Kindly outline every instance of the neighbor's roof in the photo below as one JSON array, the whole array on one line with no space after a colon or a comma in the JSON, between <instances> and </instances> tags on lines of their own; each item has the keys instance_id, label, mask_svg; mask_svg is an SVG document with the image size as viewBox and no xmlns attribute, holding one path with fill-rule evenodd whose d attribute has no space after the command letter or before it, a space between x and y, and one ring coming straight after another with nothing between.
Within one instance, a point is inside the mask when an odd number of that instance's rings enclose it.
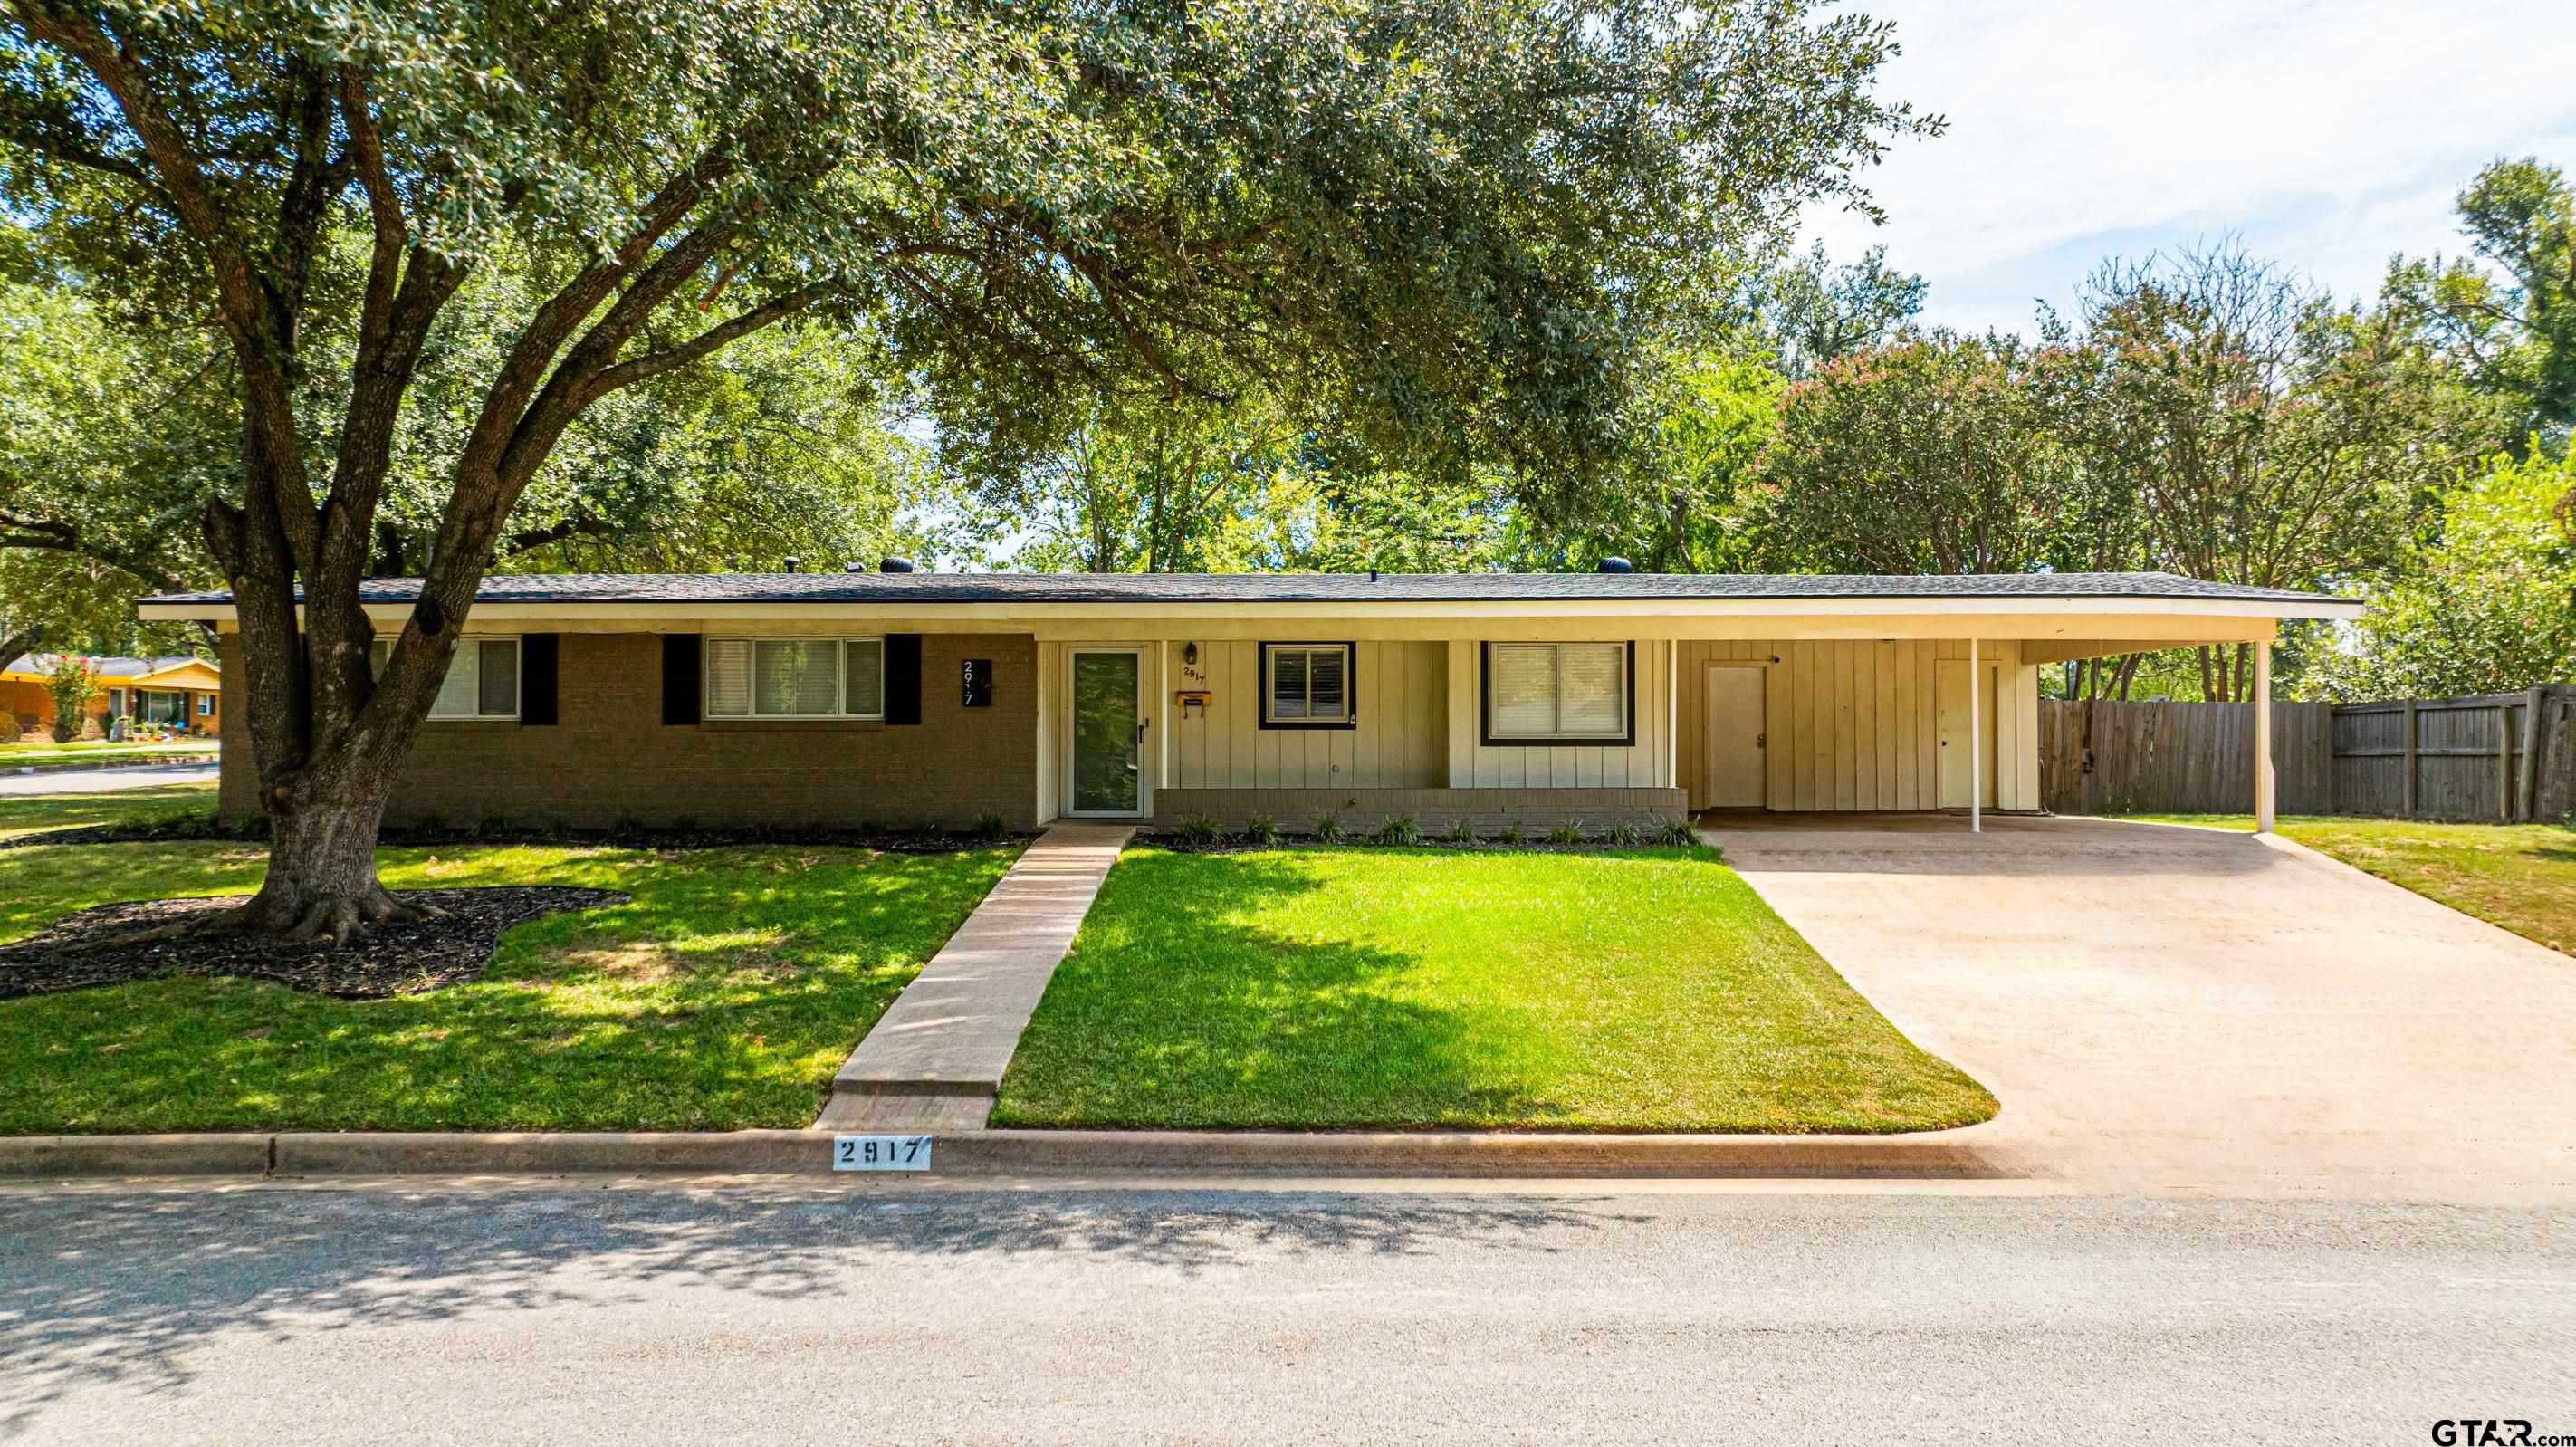
<instances>
[{"instance_id":1,"label":"neighbor's roof","mask_svg":"<svg viewBox=\"0 0 2576 1447\"><path fill-rule=\"evenodd\" d=\"M2314 593L2201 581L2163 573L2027 573L1968 575L1865 575L1578 573L1365 574L1361 573L1110 574L886 573L870 571L712 574L531 574L487 576L477 592L478 603L589 605L890 604L1424 604L1842 600L2158 600L2353 607L2358 603ZM157 596L142 601L167 616L201 616L183 610L231 604L226 591ZM364 602L403 605L417 597L419 579L386 579L363 584Z\"/></svg>"},{"instance_id":2,"label":"neighbor's roof","mask_svg":"<svg viewBox=\"0 0 2576 1447\"><path fill-rule=\"evenodd\" d=\"M147 659L110 656L92 656L89 660L94 672L103 677L116 678L147 678L191 664L201 664L205 662L188 654ZM63 655L55 653L20 655L0 668L0 674L51 676Z\"/></svg>"}]
</instances>

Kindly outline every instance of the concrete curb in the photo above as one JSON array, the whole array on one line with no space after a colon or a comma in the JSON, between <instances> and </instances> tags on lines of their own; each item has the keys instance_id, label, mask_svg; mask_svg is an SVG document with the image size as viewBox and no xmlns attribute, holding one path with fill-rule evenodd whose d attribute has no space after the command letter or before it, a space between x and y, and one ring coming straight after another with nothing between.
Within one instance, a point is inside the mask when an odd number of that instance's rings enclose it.
<instances>
[{"instance_id":1,"label":"concrete curb","mask_svg":"<svg viewBox=\"0 0 2576 1447\"><path fill-rule=\"evenodd\" d=\"M934 1174L945 1177L1187 1175L1816 1178L1889 1179L2005 1179L2025 1176L1973 1126L1952 1131L1905 1136L1653 1135L1469 1132L1240 1132L983 1130L933 1137ZM228 1176L658 1174L830 1174L831 1130L754 1130L729 1132L469 1133L306 1133L0 1138L0 1180L102 1176Z\"/></svg>"},{"instance_id":2,"label":"concrete curb","mask_svg":"<svg viewBox=\"0 0 2576 1447\"><path fill-rule=\"evenodd\" d=\"M198 755L167 755L154 757L48 761L30 764L10 763L0 766L0 774L23 776L86 770L164 767L175 768L217 763L220 756L212 751Z\"/></svg>"},{"instance_id":3,"label":"concrete curb","mask_svg":"<svg viewBox=\"0 0 2576 1447\"><path fill-rule=\"evenodd\" d=\"M273 1137L265 1134L189 1134L21 1137L0 1137L0 1180L52 1177L194 1175L262 1175L270 1169Z\"/></svg>"}]
</instances>

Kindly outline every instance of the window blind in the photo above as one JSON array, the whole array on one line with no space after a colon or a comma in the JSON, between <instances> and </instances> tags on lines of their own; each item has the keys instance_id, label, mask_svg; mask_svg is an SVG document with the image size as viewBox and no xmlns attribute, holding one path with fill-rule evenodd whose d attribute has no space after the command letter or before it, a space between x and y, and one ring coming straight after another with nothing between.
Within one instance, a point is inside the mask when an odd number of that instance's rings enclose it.
<instances>
[{"instance_id":1,"label":"window blind","mask_svg":"<svg viewBox=\"0 0 2576 1447\"><path fill-rule=\"evenodd\" d=\"M848 640L843 646L845 678L844 713L874 717L884 714L884 648L881 640Z\"/></svg>"}]
</instances>

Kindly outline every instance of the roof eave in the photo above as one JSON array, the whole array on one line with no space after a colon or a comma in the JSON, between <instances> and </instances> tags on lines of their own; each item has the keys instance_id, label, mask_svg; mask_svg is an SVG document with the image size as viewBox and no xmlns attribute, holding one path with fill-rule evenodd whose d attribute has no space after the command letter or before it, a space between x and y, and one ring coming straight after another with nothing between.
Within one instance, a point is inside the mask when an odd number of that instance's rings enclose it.
<instances>
[{"instance_id":1,"label":"roof eave","mask_svg":"<svg viewBox=\"0 0 2576 1447\"><path fill-rule=\"evenodd\" d=\"M1350 617L1474 618L1507 617L1763 617L1954 614L2048 616L2082 613L2245 618L2350 620L2363 615L2362 601L2319 597L2291 599L2145 595L1926 595L1729 598L1515 599L1272 601L1203 600L1134 602L904 599L877 601L821 600L493 600L476 603L475 616L496 621L589 616L732 618L793 615L865 618L933 614L963 618ZM199 599L144 599L137 614L149 621L234 622L237 612L230 602ZM397 620L413 606L404 600L366 604L372 617Z\"/></svg>"}]
</instances>

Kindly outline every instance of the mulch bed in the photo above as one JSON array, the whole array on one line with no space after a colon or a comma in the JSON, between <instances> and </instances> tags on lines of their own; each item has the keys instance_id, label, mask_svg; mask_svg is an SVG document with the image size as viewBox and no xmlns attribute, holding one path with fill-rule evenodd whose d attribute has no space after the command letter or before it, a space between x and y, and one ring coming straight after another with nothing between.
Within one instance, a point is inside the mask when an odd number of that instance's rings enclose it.
<instances>
[{"instance_id":1,"label":"mulch bed","mask_svg":"<svg viewBox=\"0 0 2576 1447\"><path fill-rule=\"evenodd\" d=\"M631 896L621 891L547 886L401 890L395 897L446 910L444 918L374 925L344 946L288 943L231 930L144 941L133 936L243 903L242 896L123 902L98 906L64 916L39 934L0 946L0 999L178 975L236 975L345 999L378 998L433 989L470 979L486 968L506 928L547 914L626 903Z\"/></svg>"}]
</instances>

